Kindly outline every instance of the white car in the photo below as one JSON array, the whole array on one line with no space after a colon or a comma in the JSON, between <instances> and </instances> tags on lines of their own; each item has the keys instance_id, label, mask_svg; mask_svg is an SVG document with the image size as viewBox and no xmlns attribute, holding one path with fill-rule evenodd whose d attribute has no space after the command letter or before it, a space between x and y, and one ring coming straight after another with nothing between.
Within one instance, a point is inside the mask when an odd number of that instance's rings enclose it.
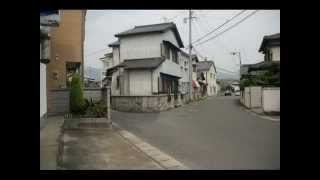
<instances>
[{"instance_id":1,"label":"white car","mask_svg":"<svg viewBox=\"0 0 320 180\"><path fill-rule=\"evenodd\" d=\"M234 95L236 96L240 96L240 90L239 90L235 92Z\"/></svg>"}]
</instances>

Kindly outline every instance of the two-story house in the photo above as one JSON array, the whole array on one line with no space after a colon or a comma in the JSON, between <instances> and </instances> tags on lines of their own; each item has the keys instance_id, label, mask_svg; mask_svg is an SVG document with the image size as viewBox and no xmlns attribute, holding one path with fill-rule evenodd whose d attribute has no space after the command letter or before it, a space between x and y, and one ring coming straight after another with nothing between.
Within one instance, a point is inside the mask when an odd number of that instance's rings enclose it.
<instances>
[{"instance_id":1,"label":"two-story house","mask_svg":"<svg viewBox=\"0 0 320 180\"><path fill-rule=\"evenodd\" d=\"M102 75L101 76L103 80L106 76L107 70L112 67L113 67L113 53L111 52L112 53L103 54L105 55L101 58L98 59L102 62L102 73L101 71Z\"/></svg>"},{"instance_id":2,"label":"two-story house","mask_svg":"<svg viewBox=\"0 0 320 180\"><path fill-rule=\"evenodd\" d=\"M204 96L212 96L217 94L217 90L216 75L216 69L215 65L213 61L201 61L197 63L197 73L198 81L200 82L201 86L201 94Z\"/></svg>"},{"instance_id":3,"label":"two-story house","mask_svg":"<svg viewBox=\"0 0 320 180\"><path fill-rule=\"evenodd\" d=\"M265 36L264 36L263 40L259 49L259 52L261 52L265 55L264 57L264 61L280 61L280 33L279 33L271 35Z\"/></svg>"},{"instance_id":4,"label":"two-story house","mask_svg":"<svg viewBox=\"0 0 320 180\"><path fill-rule=\"evenodd\" d=\"M113 60L114 66L108 69L107 75L112 75L112 80L111 91L113 96L121 95L128 96L145 96L166 93L176 93L179 89L179 79L183 78L185 73L189 68L185 69L184 61L180 61L183 62L183 72L181 69L178 56L181 52L180 48L184 47L180 36L176 26L174 23L164 23L160 24L156 24L140 26L136 26L133 28L115 35L119 40L109 45L113 48Z\"/></svg>"},{"instance_id":5,"label":"two-story house","mask_svg":"<svg viewBox=\"0 0 320 180\"><path fill-rule=\"evenodd\" d=\"M241 66L241 77L254 76L262 74L268 71L269 68L273 66L273 67L276 66L280 68L280 33L264 36L262 42L258 51L264 54L264 61L254 64L245 64Z\"/></svg>"}]
</instances>

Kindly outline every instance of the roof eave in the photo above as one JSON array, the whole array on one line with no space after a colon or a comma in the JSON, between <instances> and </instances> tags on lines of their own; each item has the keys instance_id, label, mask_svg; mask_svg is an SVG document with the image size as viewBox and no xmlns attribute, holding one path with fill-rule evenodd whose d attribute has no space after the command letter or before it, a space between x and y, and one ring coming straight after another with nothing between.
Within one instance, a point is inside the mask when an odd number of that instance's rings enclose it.
<instances>
[{"instance_id":1,"label":"roof eave","mask_svg":"<svg viewBox=\"0 0 320 180\"><path fill-rule=\"evenodd\" d=\"M121 34L116 34L115 37L120 37L131 36L144 34L155 33L161 33L165 31L162 30L154 30L156 31L142 32L137 32L133 33L123 34L119 33Z\"/></svg>"}]
</instances>

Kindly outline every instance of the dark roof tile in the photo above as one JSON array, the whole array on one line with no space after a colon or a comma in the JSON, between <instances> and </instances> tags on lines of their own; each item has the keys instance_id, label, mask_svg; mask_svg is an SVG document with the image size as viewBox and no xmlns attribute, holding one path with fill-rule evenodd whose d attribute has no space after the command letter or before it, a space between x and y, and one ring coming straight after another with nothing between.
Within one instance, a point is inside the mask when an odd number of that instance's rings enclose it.
<instances>
[{"instance_id":1,"label":"dark roof tile","mask_svg":"<svg viewBox=\"0 0 320 180\"><path fill-rule=\"evenodd\" d=\"M124 31L115 35L117 37L119 37L133 35L141 34L159 32L163 32L169 29L172 29L178 41L180 47L184 47L179 33L176 26L173 22L169 22L171 23L152 24L150 25L136 26L133 28L126 31Z\"/></svg>"},{"instance_id":2,"label":"dark roof tile","mask_svg":"<svg viewBox=\"0 0 320 180\"><path fill-rule=\"evenodd\" d=\"M118 65L125 68L123 69L153 69L159 66L165 59L162 57L156 57L154 58L133 59L128 59L124 60L125 61Z\"/></svg>"},{"instance_id":3,"label":"dark roof tile","mask_svg":"<svg viewBox=\"0 0 320 180\"><path fill-rule=\"evenodd\" d=\"M120 45L120 41L118 40L108 45L110 47L115 47Z\"/></svg>"},{"instance_id":4,"label":"dark roof tile","mask_svg":"<svg viewBox=\"0 0 320 180\"><path fill-rule=\"evenodd\" d=\"M199 71L197 72L208 71L210 68L212 64L214 66L214 70L215 68L214 62L212 61L199 61L197 64L197 71Z\"/></svg>"}]
</instances>

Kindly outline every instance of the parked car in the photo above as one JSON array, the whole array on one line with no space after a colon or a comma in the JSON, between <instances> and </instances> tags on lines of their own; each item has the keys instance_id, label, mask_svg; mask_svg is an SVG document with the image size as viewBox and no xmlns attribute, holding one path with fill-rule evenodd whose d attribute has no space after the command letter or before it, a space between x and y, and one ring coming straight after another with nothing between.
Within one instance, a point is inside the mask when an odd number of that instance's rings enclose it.
<instances>
[{"instance_id":1,"label":"parked car","mask_svg":"<svg viewBox=\"0 0 320 180\"><path fill-rule=\"evenodd\" d=\"M231 96L231 91L230 90L226 90L225 92L225 96Z\"/></svg>"},{"instance_id":2,"label":"parked car","mask_svg":"<svg viewBox=\"0 0 320 180\"><path fill-rule=\"evenodd\" d=\"M236 96L240 96L240 90L236 90L238 91L235 91L234 95Z\"/></svg>"}]
</instances>

